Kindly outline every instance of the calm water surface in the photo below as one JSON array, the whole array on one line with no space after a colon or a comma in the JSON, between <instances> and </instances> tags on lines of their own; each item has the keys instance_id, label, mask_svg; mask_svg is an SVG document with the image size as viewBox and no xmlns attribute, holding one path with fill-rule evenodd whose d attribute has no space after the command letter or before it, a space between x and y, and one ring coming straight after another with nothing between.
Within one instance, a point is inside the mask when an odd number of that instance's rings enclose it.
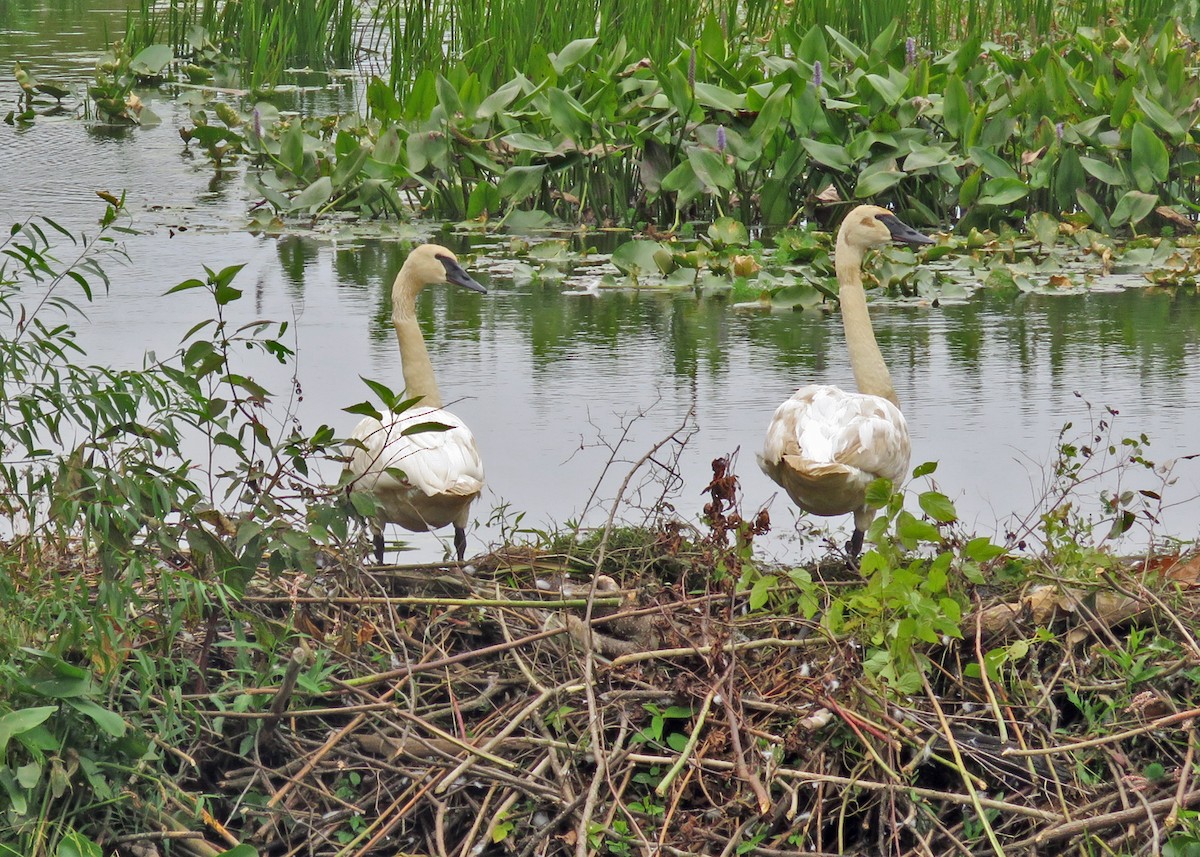
<instances>
[{"instance_id":1,"label":"calm water surface","mask_svg":"<svg viewBox=\"0 0 1200 857\"><path fill-rule=\"evenodd\" d=\"M796 537L797 517L783 494L759 472L753 458L774 408L799 385L818 381L852 386L838 315L736 311L724 300L653 294L563 295L561 286L515 285L508 272L506 238L474 242L442 234L490 289L488 296L428 289L419 306L444 397L477 433L489 479L469 548L479 551L501 538L492 510L504 506L507 524L548 529L577 518L601 524L631 463L673 432L686 441L681 450L669 444L634 484L621 518L639 522L669 481L669 500L682 517L697 519L713 458L736 451L747 513L769 502L776 532L758 547L767 558L800 558L822 548ZM241 231L249 201L239 171L215 177L210 165L186 152L177 133L188 117L165 93L151 102L164 121L157 128L94 128L71 116L41 118L24 128L0 124L3 211L11 221L41 213L77 228L93 229L101 208L94 190L126 191L139 235L126 241L130 263L111 267L112 290L91 306L79 333L93 363L137 367L148 350L165 355L209 308L198 295L161 297L168 288L211 267L246 263L236 284L247 291L235 314L291 321L303 397L294 408L307 429L324 422L347 434L356 420L340 409L368 397L359 375L400 386L399 356L388 320L388 291L408 244L329 237L258 238ZM939 307L876 303L871 312L914 436L913 462L937 461L936 484L953 499L969 530L1000 534L1037 510L1062 427L1076 441L1111 407L1115 438L1146 433L1149 457L1160 462L1200 452L1200 300L1194 292L1131 290L1054 297L977 294L964 303ZM21 1L0 6L0 115L15 107L14 59L43 79L83 90L106 33L123 30L124 8ZM1158 535L1195 539L1200 531L1200 461L1178 461ZM266 363L251 363L251 373L284 399L291 373ZM443 545L433 535L418 535L412 560L440 557ZM1158 476L1128 472L1119 487L1159 489ZM304 99L354 99L343 83ZM846 520L812 519L844 540ZM1086 513L1099 510L1093 492L1080 500ZM1139 529L1130 546L1143 545L1151 535ZM435 225L404 231L430 238ZM1093 486L1115 488L1112 475Z\"/></svg>"}]
</instances>

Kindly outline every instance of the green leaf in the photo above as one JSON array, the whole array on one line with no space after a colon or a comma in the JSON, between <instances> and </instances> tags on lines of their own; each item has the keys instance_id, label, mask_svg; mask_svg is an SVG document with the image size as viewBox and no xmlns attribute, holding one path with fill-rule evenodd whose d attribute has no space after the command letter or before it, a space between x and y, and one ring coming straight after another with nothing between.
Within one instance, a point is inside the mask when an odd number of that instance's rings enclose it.
<instances>
[{"instance_id":1,"label":"green leaf","mask_svg":"<svg viewBox=\"0 0 1200 857\"><path fill-rule=\"evenodd\" d=\"M975 562L985 562L1005 554L1005 549L992 543L987 537L977 537L968 541L963 550L964 556Z\"/></svg>"},{"instance_id":2,"label":"green leaf","mask_svg":"<svg viewBox=\"0 0 1200 857\"><path fill-rule=\"evenodd\" d=\"M766 604L770 593L775 585L777 578L771 575L764 575L756 580L753 584L749 598L749 606L751 611L758 611Z\"/></svg>"},{"instance_id":3,"label":"green leaf","mask_svg":"<svg viewBox=\"0 0 1200 857\"><path fill-rule=\"evenodd\" d=\"M446 424L434 421L427 421L413 424L404 428L401 433L401 436L405 436L428 432L443 432L451 430L453 427Z\"/></svg>"},{"instance_id":4,"label":"green leaf","mask_svg":"<svg viewBox=\"0 0 1200 857\"><path fill-rule=\"evenodd\" d=\"M844 146L825 143L803 137L800 142L812 158L818 162L839 172L847 171L852 167L852 162Z\"/></svg>"},{"instance_id":5,"label":"green leaf","mask_svg":"<svg viewBox=\"0 0 1200 857\"><path fill-rule=\"evenodd\" d=\"M102 857L103 851L99 845L83 834L72 830L60 839L54 857Z\"/></svg>"},{"instance_id":6,"label":"green leaf","mask_svg":"<svg viewBox=\"0 0 1200 857\"><path fill-rule=\"evenodd\" d=\"M524 133L514 133L501 138L503 142L518 150L529 151L546 154L552 154L556 152L555 146L548 141L535 135Z\"/></svg>"},{"instance_id":7,"label":"green leaf","mask_svg":"<svg viewBox=\"0 0 1200 857\"><path fill-rule=\"evenodd\" d=\"M865 500L867 505L874 508L881 508L887 505L892 493L892 484L890 480L881 478L873 481L869 484L865 493Z\"/></svg>"},{"instance_id":8,"label":"green leaf","mask_svg":"<svg viewBox=\"0 0 1200 857\"><path fill-rule=\"evenodd\" d=\"M971 106L966 88L961 78L956 75L952 75L947 79L946 88L943 98L943 118L947 131L961 141L965 130L969 127L971 120Z\"/></svg>"},{"instance_id":9,"label":"green leaf","mask_svg":"<svg viewBox=\"0 0 1200 857\"><path fill-rule=\"evenodd\" d=\"M378 137L373 150L372 156L377 162L387 165L393 165L398 161L401 149L399 136L395 127L391 126Z\"/></svg>"},{"instance_id":10,"label":"green leaf","mask_svg":"<svg viewBox=\"0 0 1200 857\"><path fill-rule=\"evenodd\" d=\"M941 537L939 532L935 526L925 521L918 519L906 511L901 511L897 517L896 530L899 536L905 543L910 548L921 542L929 542L934 543L939 542Z\"/></svg>"},{"instance_id":11,"label":"green leaf","mask_svg":"<svg viewBox=\"0 0 1200 857\"><path fill-rule=\"evenodd\" d=\"M1169 169L1169 154L1166 146L1158 136L1146 125L1140 121L1134 124L1131 136L1132 173L1139 189L1146 193L1154 192L1157 186L1167 181Z\"/></svg>"},{"instance_id":12,"label":"green leaf","mask_svg":"<svg viewBox=\"0 0 1200 857\"><path fill-rule=\"evenodd\" d=\"M1018 179L1008 178L994 178L985 182L977 203L981 205L1004 206L1025 198L1029 192L1028 186Z\"/></svg>"},{"instance_id":13,"label":"green leaf","mask_svg":"<svg viewBox=\"0 0 1200 857\"><path fill-rule=\"evenodd\" d=\"M900 100L903 94L901 90L893 83L889 79L876 74L866 74L865 80L885 102L888 107L894 107Z\"/></svg>"},{"instance_id":14,"label":"green leaf","mask_svg":"<svg viewBox=\"0 0 1200 857\"><path fill-rule=\"evenodd\" d=\"M1110 218L1111 225L1115 227L1126 224L1135 225L1151 213L1158 204L1159 198L1155 195L1131 190L1123 195L1117 203Z\"/></svg>"},{"instance_id":15,"label":"green leaf","mask_svg":"<svg viewBox=\"0 0 1200 857\"><path fill-rule=\"evenodd\" d=\"M280 151L279 158L285 167L298 177L303 176L304 158L304 147L303 134L299 120L293 120L291 125L283 134L280 141Z\"/></svg>"},{"instance_id":16,"label":"green leaf","mask_svg":"<svg viewBox=\"0 0 1200 857\"><path fill-rule=\"evenodd\" d=\"M957 520L957 514L953 504L946 495L935 491L927 491L921 493L918 498L919 505L924 512L936 521L943 523L948 523Z\"/></svg>"},{"instance_id":17,"label":"green leaf","mask_svg":"<svg viewBox=\"0 0 1200 857\"><path fill-rule=\"evenodd\" d=\"M969 152L972 161L979 165L987 174L995 178L1018 179L1018 174L1008 162L989 150L981 147L972 147Z\"/></svg>"},{"instance_id":18,"label":"green leaf","mask_svg":"<svg viewBox=\"0 0 1200 857\"><path fill-rule=\"evenodd\" d=\"M530 166L514 166L506 170L497 185L497 191L502 197L515 203L521 202L541 189L542 177L547 168L546 163Z\"/></svg>"},{"instance_id":19,"label":"green leaf","mask_svg":"<svg viewBox=\"0 0 1200 857\"><path fill-rule=\"evenodd\" d=\"M760 146L773 136L789 106L787 96L791 88L791 84L784 84L774 89L761 108L758 115L748 133L751 138L758 142Z\"/></svg>"},{"instance_id":20,"label":"green leaf","mask_svg":"<svg viewBox=\"0 0 1200 857\"><path fill-rule=\"evenodd\" d=\"M697 81L695 85L695 96L698 103L707 107L725 111L735 113L745 108L745 96L736 94L717 86Z\"/></svg>"},{"instance_id":21,"label":"green leaf","mask_svg":"<svg viewBox=\"0 0 1200 857\"><path fill-rule=\"evenodd\" d=\"M1100 181L1111 186L1122 187L1127 183L1124 175L1119 168L1105 162L1088 157L1079 157L1079 162L1085 171Z\"/></svg>"},{"instance_id":22,"label":"green leaf","mask_svg":"<svg viewBox=\"0 0 1200 857\"><path fill-rule=\"evenodd\" d=\"M633 240L625 243L615 249L611 257L612 264L625 274L634 277L659 273L659 267L655 257L658 253L669 249L657 242L645 240Z\"/></svg>"},{"instance_id":23,"label":"green leaf","mask_svg":"<svg viewBox=\"0 0 1200 857\"><path fill-rule=\"evenodd\" d=\"M913 478L919 478L934 473L938 466L937 462L925 462L915 467L912 473Z\"/></svg>"},{"instance_id":24,"label":"green leaf","mask_svg":"<svg viewBox=\"0 0 1200 857\"><path fill-rule=\"evenodd\" d=\"M174 58L172 50L168 45L154 44L146 47L139 51L130 61L130 69L136 76L158 76L162 71Z\"/></svg>"},{"instance_id":25,"label":"green leaf","mask_svg":"<svg viewBox=\"0 0 1200 857\"><path fill-rule=\"evenodd\" d=\"M704 185L706 189L711 192L721 189L729 190L733 188L735 176L732 168L727 164L723 155L715 151L696 146L688 150L688 159L696 175Z\"/></svg>"},{"instance_id":26,"label":"green leaf","mask_svg":"<svg viewBox=\"0 0 1200 857\"><path fill-rule=\"evenodd\" d=\"M583 59L592 49L598 41L598 38L593 37L574 40L570 42L557 54L550 54L550 59L555 72L560 76Z\"/></svg>"},{"instance_id":27,"label":"green leaf","mask_svg":"<svg viewBox=\"0 0 1200 857\"><path fill-rule=\"evenodd\" d=\"M322 176L310 184L293 199L291 207L293 211L307 210L312 211L326 203L333 194L333 182L331 176Z\"/></svg>"},{"instance_id":28,"label":"green leaf","mask_svg":"<svg viewBox=\"0 0 1200 857\"><path fill-rule=\"evenodd\" d=\"M898 184L908 175L888 163L883 168L865 170L860 176L855 188L854 195L858 199L873 197L885 192Z\"/></svg>"},{"instance_id":29,"label":"green leaf","mask_svg":"<svg viewBox=\"0 0 1200 857\"><path fill-rule=\"evenodd\" d=\"M0 758L2 758L9 741L13 736L22 734L36 728L58 710L56 706L43 706L12 711L0 716Z\"/></svg>"},{"instance_id":30,"label":"green leaf","mask_svg":"<svg viewBox=\"0 0 1200 857\"><path fill-rule=\"evenodd\" d=\"M115 738L123 737L128 725L120 715L89 700L81 699L68 699L67 704L94 721L102 731Z\"/></svg>"}]
</instances>

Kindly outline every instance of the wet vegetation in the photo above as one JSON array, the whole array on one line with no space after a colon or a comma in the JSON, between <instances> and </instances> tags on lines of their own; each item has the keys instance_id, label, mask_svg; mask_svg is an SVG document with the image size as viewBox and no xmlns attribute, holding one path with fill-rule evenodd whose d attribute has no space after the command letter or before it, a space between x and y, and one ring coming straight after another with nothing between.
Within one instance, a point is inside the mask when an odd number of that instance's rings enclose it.
<instances>
[{"instance_id":1,"label":"wet vegetation","mask_svg":"<svg viewBox=\"0 0 1200 857\"><path fill-rule=\"evenodd\" d=\"M734 460L716 460L697 526L676 516L671 437L637 463L663 484L641 527L619 526L620 496L605 528L535 531L498 509L506 542L464 574L454 566L363 568L369 502L315 476L343 453L333 429L300 427L285 392L267 390L241 365L247 351L292 365L285 322L235 323L239 266L203 270L166 292L208 295L210 311L173 354L123 372L87 364L73 328L121 255L123 200L110 196L96 234L85 237L42 217L19 222L0 246L0 476L4 535L0 559L0 856L72 855L669 854L1113 854L1200 854L1196 744L1200 563L1156 528L1172 487L1172 464L1151 459L1149 438L1117 434L1109 411L1063 433L1041 505L1000 537L970 533L924 463L904 491L876 483L877 520L858 570L840 561L776 569L755 561L754 540L772 527L767 513L741 509ZM1127 4L1117 21L1099 4L975 3L964 19L940 4L817 4L655 5L693 39L656 43L644 11L587 4L550 22L518 4L384 3L371 18L347 4L147 4L101 60L85 97L15 69L22 95L10 123L72 108L90 122L153 124L139 91L175 88L193 107L181 144L204 154L217 172L243 168L259 200L248 225L266 231L438 216L472 232L550 227L583 235L511 239L518 280L729 295L734 302L804 310L833 300L828 221L841 203L870 197L915 223L949 227L929 251L887 250L871 263L874 283L894 300L950 300L981 284L1003 295L1086 291L1094 274L1126 266L1174 292L1195 288L1197 45L1166 4ZM284 68L348 66L358 27L391 64L366 85L368 115L308 116L274 105ZM622 309L614 300L580 333L534 316L539 349L574 335L608 336ZM1113 555L1113 539L1142 529L1152 547L1137 561ZM589 245L592 228L637 228L608 254ZM1120 487L1087 509L1080 489L1115 474ZM688 320L726 304L688 304L672 334L690 342ZM386 408L397 396L371 384L382 403L345 403L352 414ZM598 19L605 35L545 28ZM965 367L975 345L968 325L955 340ZM1168 332L1177 356L1196 331ZM199 437L205 457L182 453Z\"/></svg>"}]
</instances>

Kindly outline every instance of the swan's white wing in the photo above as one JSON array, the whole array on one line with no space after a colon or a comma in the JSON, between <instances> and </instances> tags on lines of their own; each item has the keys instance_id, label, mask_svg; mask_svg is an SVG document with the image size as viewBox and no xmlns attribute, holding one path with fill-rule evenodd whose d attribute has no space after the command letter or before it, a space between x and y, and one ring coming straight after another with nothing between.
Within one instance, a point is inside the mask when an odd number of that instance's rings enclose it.
<instances>
[{"instance_id":1,"label":"swan's white wing","mask_svg":"<svg viewBox=\"0 0 1200 857\"><path fill-rule=\"evenodd\" d=\"M416 407L397 415L389 415L382 423L370 417L364 418L354 430L352 438L361 442L363 447L353 450L348 469L358 477L354 488L381 493L415 488L428 497L439 494L474 495L482 490L484 477L483 464L473 435L461 419L444 409ZM451 427L444 431L421 431L404 436L405 430L426 422L439 423ZM388 470L401 470L406 478L400 480Z\"/></svg>"},{"instance_id":2,"label":"swan's white wing","mask_svg":"<svg viewBox=\"0 0 1200 857\"><path fill-rule=\"evenodd\" d=\"M758 460L765 473L789 491L796 503L819 514L840 514L861 506L866 486L880 476L899 484L907 474L910 455L910 443L906 421L897 407L881 397L850 393L833 386L814 385L802 388L778 408L768 428L765 446Z\"/></svg>"}]
</instances>

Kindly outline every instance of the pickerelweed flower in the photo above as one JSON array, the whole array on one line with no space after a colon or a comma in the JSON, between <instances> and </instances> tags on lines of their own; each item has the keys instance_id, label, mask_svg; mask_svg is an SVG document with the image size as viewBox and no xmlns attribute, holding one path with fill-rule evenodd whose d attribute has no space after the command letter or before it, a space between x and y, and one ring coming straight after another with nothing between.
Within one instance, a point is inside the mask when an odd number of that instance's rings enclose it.
<instances>
[{"instance_id":1,"label":"pickerelweed flower","mask_svg":"<svg viewBox=\"0 0 1200 857\"><path fill-rule=\"evenodd\" d=\"M823 71L821 62L818 60L813 62L813 85L816 87L820 87L823 82Z\"/></svg>"},{"instance_id":2,"label":"pickerelweed flower","mask_svg":"<svg viewBox=\"0 0 1200 857\"><path fill-rule=\"evenodd\" d=\"M917 60L916 45L915 39L912 37L908 37L905 44L906 58L906 64L910 66L915 65Z\"/></svg>"},{"instance_id":3,"label":"pickerelweed flower","mask_svg":"<svg viewBox=\"0 0 1200 857\"><path fill-rule=\"evenodd\" d=\"M718 126L716 134L716 147L718 152L723 153L727 146L727 136L724 126Z\"/></svg>"},{"instance_id":4,"label":"pickerelweed flower","mask_svg":"<svg viewBox=\"0 0 1200 857\"><path fill-rule=\"evenodd\" d=\"M1064 124L1061 122L1055 124L1055 129L1056 137L1057 141L1061 143L1063 139L1064 128Z\"/></svg>"},{"instance_id":5,"label":"pickerelweed flower","mask_svg":"<svg viewBox=\"0 0 1200 857\"><path fill-rule=\"evenodd\" d=\"M694 91L696 74L697 53L695 47L693 47L690 54L687 77L689 88Z\"/></svg>"}]
</instances>

